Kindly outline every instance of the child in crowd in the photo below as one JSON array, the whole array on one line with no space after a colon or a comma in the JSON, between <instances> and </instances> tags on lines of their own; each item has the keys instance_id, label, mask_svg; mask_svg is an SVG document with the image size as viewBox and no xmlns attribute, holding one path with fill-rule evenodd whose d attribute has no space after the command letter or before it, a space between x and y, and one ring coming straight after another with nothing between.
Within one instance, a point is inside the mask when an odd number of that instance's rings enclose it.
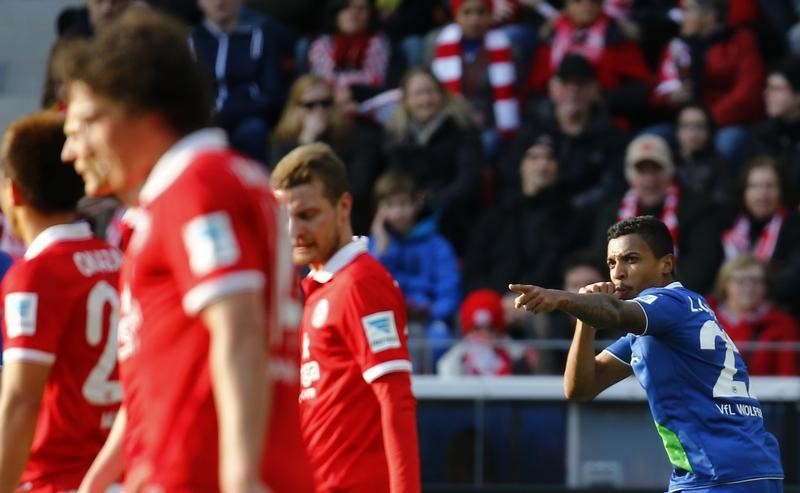
<instances>
[{"instance_id":1,"label":"child in crowd","mask_svg":"<svg viewBox=\"0 0 800 493\"><path fill-rule=\"evenodd\" d=\"M422 332L431 344L449 337L449 325L460 301L461 274L452 245L438 231L435 215L424 215L422 198L412 177L400 171L389 171L378 179L374 188L377 210L372 224L369 249L391 273L398 282L407 302L411 335ZM433 347L434 359L443 352L443 348Z\"/></svg>"}]
</instances>

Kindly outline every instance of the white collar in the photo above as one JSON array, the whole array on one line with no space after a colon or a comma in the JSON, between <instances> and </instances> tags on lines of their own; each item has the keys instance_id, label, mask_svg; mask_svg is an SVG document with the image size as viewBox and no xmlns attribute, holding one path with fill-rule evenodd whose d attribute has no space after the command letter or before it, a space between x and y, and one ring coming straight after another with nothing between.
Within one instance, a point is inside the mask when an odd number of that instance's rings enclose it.
<instances>
[{"instance_id":1,"label":"white collar","mask_svg":"<svg viewBox=\"0 0 800 493\"><path fill-rule=\"evenodd\" d=\"M679 288L683 288L682 284L681 283L677 281L674 281L663 288L668 289L672 289Z\"/></svg>"},{"instance_id":2,"label":"white collar","mask_svg":"<svg viewBox=\"0 0 800 493\"><path fill-rule=\"evenodd\" d=\"M159 159L149 174L139 194L139 204L146 204L152 202L174 182L193 161L194 156L200 152L208 150L227 149L228 143L224 130L217 128L205 128L189 134L178 141L165 153Z\"/></svg>"},{"instance_id":3,"label":"white collar","mask_svg":"<svg viewBox=\"0 0 800 493\"><path fill-rule=\"evenodd\" d=\"M57 243L65 241L74 241L90 239L92 237L92 233L88 223L81 221L79 222L55 225L47 228L38 234L28 247L24 255L25 260L33 259L50 246Z\"/></svg>"},{"instance_id":4,"label":"white collar","mask_svg":"<svg viewBox=\"0 0 800 493\"><path fill-rule=\"evenodd\" d=\"M310 277L315 281L321 283L326 283L331 280L334 275L353 261L360 254L368 251L368 238L364 236L359 237L353 237L353 240L341 248L318 270L312 269L307 276Z\"/></svg>"}]
</instances>

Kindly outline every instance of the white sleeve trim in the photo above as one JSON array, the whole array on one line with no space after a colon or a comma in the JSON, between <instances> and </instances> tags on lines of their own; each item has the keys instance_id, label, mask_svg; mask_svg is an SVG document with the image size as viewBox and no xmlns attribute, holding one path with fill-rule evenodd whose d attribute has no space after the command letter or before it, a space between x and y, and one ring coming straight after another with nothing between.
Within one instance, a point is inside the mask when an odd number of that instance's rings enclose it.
<instances>
[{"instance_id":1,"label":"white sleeve trim","mask_svg":"<svg viewBox=\"0 0 800 493\"><path fill-rule=\"evenodd\" d=\"M56 356L55 354L39 350L27 348L8 348L3 351L4 364L13 361L19 361L39 363L48 365L52 365L56 361Z\"/></svg>"},{"instance_id":2,"label":"white sleeve trim","mask_svg":"<svg viewBox=\"0 0 800 493\"><path fill-rule=\"evenodd\" d=\"M228 295L240 292L263 289L266 281L265 275L261 272L256 270L245 270L231 273L203 282L189 290L184 296L182 302L183 308L187 315L193 316L197 314L214 301Z\"/></svg>"},{"instance_id":3,"label":"white sleeve trim","mask_svg":"<svg viewBox=\"0 0 800 493\"><path fill-rule=\"evenodd\" d=\"M649 327L649 318L647 312L639 301L635 299L629 301L634 302L640 307L640 308L644 314L645 318L645 327L642 333L637 335L642 335L642 336L646 334Z\"/></svg>"},{"instance_id":4,"label":"white sleeve trim","mask_svg":"<svg viewBox=\"0 0 800 493\"><path fill-rule=\"evenodd\" d=\"M626 365L630 367L631 366L630 362L626 362L624 361L612 352L606 349L604 349L600 352L604 352L608 354L617 360Z\"/></svg>"},{"instance_id":5,"label":"white sleeve trim","mask_svg":"<svg viewBox=\"0 0 800 493\"><path fill-rule=\"evenodd\" d=\"M363 377L366 382L370 384L379 378L387 374L395 372L405 372L412 373L412 363L408 360L390 360L392 361L383 362L368 369L363 372Z\"/></svg>"}]
</instances>

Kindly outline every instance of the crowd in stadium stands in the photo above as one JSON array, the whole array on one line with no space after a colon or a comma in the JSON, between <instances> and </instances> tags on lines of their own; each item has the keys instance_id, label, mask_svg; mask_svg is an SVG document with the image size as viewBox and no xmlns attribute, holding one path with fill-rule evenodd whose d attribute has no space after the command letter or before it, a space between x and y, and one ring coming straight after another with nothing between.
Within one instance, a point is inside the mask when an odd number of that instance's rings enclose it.
<instances>
[{"instance_id":1,"label":"crowd in stadium stands","mask_svg":"<svg viewBox=\"0 0 800 493\"><path fill-rule=\"evenodd\" d=\"M800 296L794 281L800 278L800 30L800 2L782 0L326 0L150 0L152 5L181 17L187 24L187 40L216 90L216 124L225 129L233 146L270 168L298 144L328 142L346 164L354 198L353 233L370 237L370 251L392 272L406 297L416 372L449 374L560 374L573 321L563 314L541 316L513 310L508 282L572 289L607 277L605 259L606 229L617 220L647 213L663 219L675 240L679 280L691 289L711 296L720 321L746 358L752 374L798 374ZM65 62L57 53L66 39L90 36L133 1L86 0L86 7L65 9L56 20L59 37L51 54L43 105L62 108L59 79ZM114 204L86 208L96 226L107 222Z\"/></svg>"}]
</instances>

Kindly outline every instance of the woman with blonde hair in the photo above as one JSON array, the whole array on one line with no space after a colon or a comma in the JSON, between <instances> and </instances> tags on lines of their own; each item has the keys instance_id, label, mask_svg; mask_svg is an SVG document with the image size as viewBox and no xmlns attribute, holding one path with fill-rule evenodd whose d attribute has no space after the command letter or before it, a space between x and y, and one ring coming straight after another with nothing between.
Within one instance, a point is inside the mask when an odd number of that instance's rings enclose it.
<instances>
[{"instance_id":1,"label":"woman with blonde hair","mask_svg":"<svg viewBox=\"0 0 800 493\"><path fill-rule=\"evenodd\" d=\"M715 287L715 296L711 300L719 321L725 331L733 341L746 363L750 375L798 375L798 360L797 347L782 349L774 346L782 344L793 345L800 341L800 330L795 320L787 313L772 305L768 297L767 280L767 264L752 254L745 254L726 261L719 270Z\"/></svg>"},{"instance_id":2,"label":"woman with blonde hair","mask_svg":"<svg viewBox=\"0 0 800 493\"><path fill-rule=\"evenodd\" d=\"M291 86L288 99L271 138L270 149L270 169L296 146L317 142L329 144L347 166L350 189L354 196L353 227L356 234L368 234L371 212L371 196L373 183L382 170L380 147L374 144L381 141L381 133L379 128L365 121L357 120L349 113L344 111L335 98L333 87L322 76L307 74L298 78Z\"/></svg>"},{"instance_id":3,"label":"woman with blonde hair","mask_svg":"<svg viewBox=\"0 0 800 493\"><path fill-rule=\"evenodd\" d=\"M401 101L392 118L387 124L383 147L387 168L402 170L413 176L428 204L441 218L441 231L457 248L464 243L469 218L476 212L482 167L479 132L466 102L453 98L429 70L421 68L414 68L407 72L401 83Z\"/></svg>"}]
</instances>

